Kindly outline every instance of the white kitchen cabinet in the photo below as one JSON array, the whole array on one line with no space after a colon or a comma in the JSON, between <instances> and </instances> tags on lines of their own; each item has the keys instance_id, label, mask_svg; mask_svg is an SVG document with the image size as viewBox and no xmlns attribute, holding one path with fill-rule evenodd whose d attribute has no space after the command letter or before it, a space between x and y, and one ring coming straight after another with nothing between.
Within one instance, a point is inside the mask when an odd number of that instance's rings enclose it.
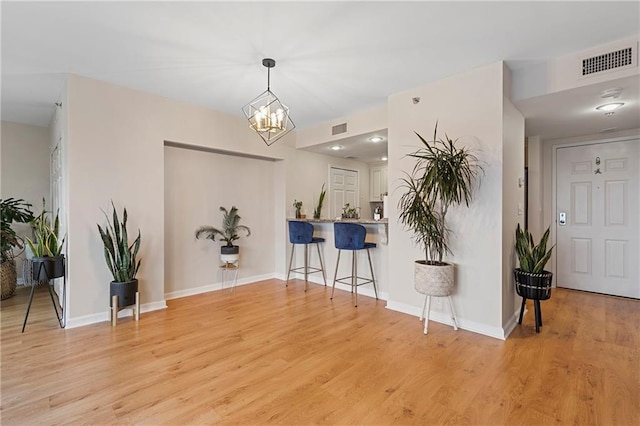
<instances>
[{"instance_id":1,"label":"white kitchen cabinet","mask_svg":"<svg viewBox=\"0 0 640 426\"><path fill-rule=\"evenodd\" d=\"M381 164L375 164L370 166L370 201L375 202L382 202L382 196L388 192L387 177L387 166L386 162Z\"/></svg>"}]
</instances>

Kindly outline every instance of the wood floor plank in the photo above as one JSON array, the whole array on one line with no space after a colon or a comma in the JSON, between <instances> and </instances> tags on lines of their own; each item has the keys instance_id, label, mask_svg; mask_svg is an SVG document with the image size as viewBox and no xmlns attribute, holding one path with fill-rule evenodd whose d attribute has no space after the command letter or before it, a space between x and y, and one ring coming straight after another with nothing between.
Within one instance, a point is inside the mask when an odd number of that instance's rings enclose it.
<instances>
[{"instance_id":1,"label":"wood floor plank","mask_svg":"<svg viewBox=\"0 0 640 426\"><path fill-rule=\"evenodd\" d=\"M552 299L542 302L543 326L540 333L535 332L532 304L523 322L505 342L431 322L428 336L424 336L419 319L385 309L385 302L362 296L356 309L352 294L341 291L330 301L330 287L311 285L306 293L302 281L294 281L287 287L277 279L169 301L167 309L143 314L139 322L124 317L115 328L107 322L69 330L59 329L46 288L38 288L25 334L20 333L29 290L20 287L15 297L1 302L1 387L0 422L4 425L47 424L166 424L171 425L194 424L343 424L498 425L525 424L640 425L640 301L554 288Z\"/></svg>"}]
</instances>

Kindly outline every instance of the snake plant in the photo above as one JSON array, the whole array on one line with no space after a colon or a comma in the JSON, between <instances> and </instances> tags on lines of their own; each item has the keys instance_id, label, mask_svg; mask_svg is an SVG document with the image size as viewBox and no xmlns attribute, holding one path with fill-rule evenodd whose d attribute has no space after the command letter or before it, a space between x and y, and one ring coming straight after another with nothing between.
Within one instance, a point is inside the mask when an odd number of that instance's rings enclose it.
<instances>
[{"instance_id":1,"label":"snake plant","mask_svg":"<svg viewBox=\"0 0 640 426\"><path fill-rule=\"evenodd\" d=\"M34 241L28 237L25 238L27 244L35 257L56 257L61 255L65 237L59 238L60 225L59 220L59 214L57 211L52 223L49 217L51 212L46 210L45 201L43 198L43 207L41 213L31 221L33 228Z\"/></svg>"},{"instance_id":2,"label":"snake plant","mask_svg":"<svg viewBox=\"0 0 640 426\"><path fill-rule=\"evenodd\" d=\"M545 265L551 257L552 251L555 245L548 250L546 248L550 232L550 228L548 228L537 245L534 242L532 234L526 230L523 230L518 223L516 231L516 252L519 258L520 268L523 272L535 273L539 273L543 271Z\"/></svg>"},{"instance_id":3,"label":"snake plant","mask_svg":"<svg viewBox=\"0 0 640 426\"><path fill-rule=\"evenodd\" d=\"M128 241L127 220L127 211L125 207L123 210L123 219L121 223L118 214L112 201L112 222L109 222L109 216L103 211L107 220L107 224L104 228L97 224L98 228L104 247L104 254L107 265L111 272L115 282L126 282L135 279L141 263L136 257L140 248L141 236L139 229L137 237L130 245Z\"/></svg>"}]
</instances>

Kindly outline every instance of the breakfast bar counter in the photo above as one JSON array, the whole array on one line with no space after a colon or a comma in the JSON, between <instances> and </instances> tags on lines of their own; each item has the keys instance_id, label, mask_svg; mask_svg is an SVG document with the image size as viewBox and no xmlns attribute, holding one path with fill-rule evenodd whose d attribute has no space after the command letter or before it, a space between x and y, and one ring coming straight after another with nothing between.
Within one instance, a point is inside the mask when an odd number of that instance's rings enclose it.
<instances>
[{"instance_id":1,"label":"breakfast bar counter","mask_svg":"<svg viewBox=\"0 0 640 426\"><path fill-rule=\"evenodd\" d=\"M328 286L332 285L337 259L338 250L334 246L334 223L339 222L357 223L363 225L367 230L366 241L376 243L376 247L370 250L374 273L378 289L379 298L384 300L388 298L388 219L382 219L378 221L371 219L308 219L287 218L287 221L304 221L314 224L314 237L324 237L326 242L319 244L324 259ZM361 271L368 276L368 268L365 251L354 252L362 266ZM339 266L338 278L350 275L350 261L342 261ZM358 289L358 294L374 297L373 288L370 284ZM322 283L322 274L313 274L309 276L310 282ZM315 248L310 251L311 257L310 264L318 264L317 254ZM350 287L337 283L336 288L350 292ZM295 255L298 259L297 265L301 266L302 250ZM350 258L351 253L343 253L341 257L348 256L345 260ZM292 244L288 244L289 251Z\"/></svg>"}]
</instances>

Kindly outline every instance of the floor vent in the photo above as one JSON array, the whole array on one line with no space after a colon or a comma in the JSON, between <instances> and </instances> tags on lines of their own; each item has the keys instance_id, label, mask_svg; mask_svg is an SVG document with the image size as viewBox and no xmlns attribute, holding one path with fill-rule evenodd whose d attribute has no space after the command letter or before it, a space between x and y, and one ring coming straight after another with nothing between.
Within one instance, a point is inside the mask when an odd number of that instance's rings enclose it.
<instances>
[{"instance_id":1,"label":"floor vent","mask_svg":"<svg viewBox=\"0 0 640 426\"><path fill-rule=\"evenodd\" d=\"M583 59L582 62L582 76L587 76L605 71L617 69L624 67L629 67L634 65L634 55L635 53L633 47L627 47L622 49Z\"/></svg>"},{"instance_id":2,"label":"floor vent","mask_svg":"<svg viewBox=\"0 0 640 426\"><path fill-rule=\"evenodd\" d=\"M341 124L333 126L332 129L332 135L336 135L344 133L348 132L347 131L347 124L346 122Z\"/></svg>"}]
</instances>

